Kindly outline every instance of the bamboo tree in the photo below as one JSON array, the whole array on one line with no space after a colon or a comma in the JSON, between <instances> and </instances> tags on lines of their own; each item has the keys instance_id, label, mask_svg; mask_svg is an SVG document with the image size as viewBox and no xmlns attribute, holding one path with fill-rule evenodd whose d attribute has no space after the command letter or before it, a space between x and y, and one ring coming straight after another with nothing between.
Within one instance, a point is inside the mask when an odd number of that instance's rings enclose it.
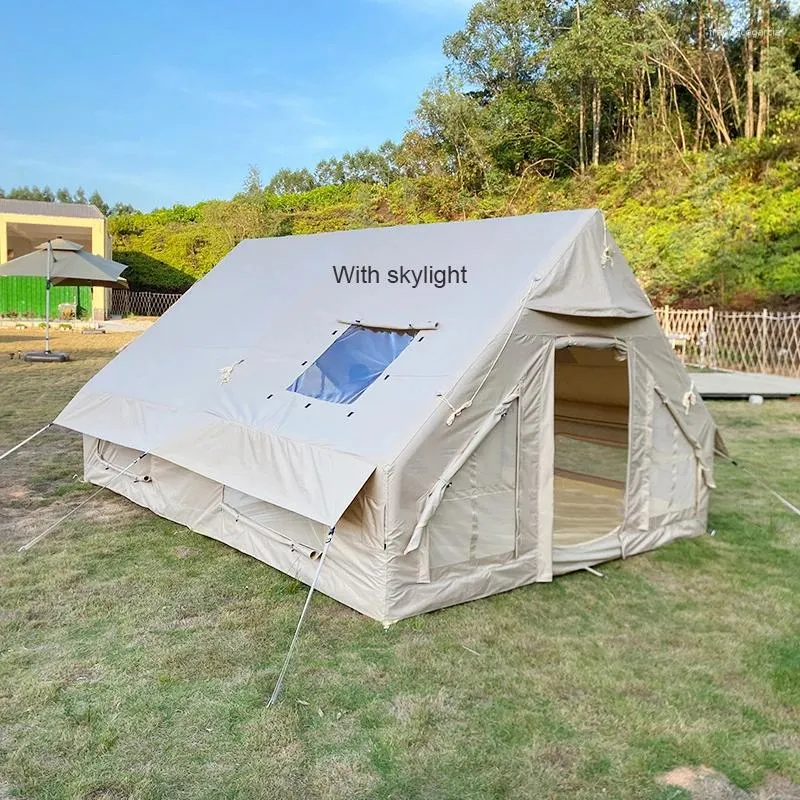
<instances>
[{"instance_id":1,"label":"bamboo tree","mask_svg":"<svg viewBox=\"0 0 800 800\"><path fill-rule=\"evenodd\" d=\"M592 150L592 162L594 166L599 165L600 147L601 104L601 92L599 83L596 79L593 84L593 96L592 105L593 127Z\"/></svg>"},{"instance_id":2,"label":"bamboo tree","mask_svg":"<svg viewBox=\"0 0 800 800\"><path fill-rule=\"evenodd\" d=\"M579 169L581 174L584 174L586 169L586 105L584 77L582 73L579 78ZM580 0L576 0L576 21L577 31L579 39L581 35L581 9Z\"/></svg>"},{"instance_id":3,"label":"bamboo tree","mask_svg":"<svg viewBox=\"0 0 800 800\"><path fill-rule=\"evenodd\" d=\"M756 134L756 138L762 138L766 131L769 120L769 72L770 50L770 27L771 23L770 0L762 0L760 33L758 104L758 112Z\"/></svg>"},{"instance_id":4,"label":"bamboo tree","mask_svg":"<svg viewBox=\"0 0 800 800\"><path fill-rule=\"evenodd\" d=\"M746 97L745 138L753 138L755 134L754 80L754 49L753 42L757 28L757 0L748 0L748 23L745 33L745 45Z\"/></svg>"},{"instance_id":5,"label":"bamboo tree","mask_svg":"<svg viewBox=\"0 0 800 800\"><path fill-rule=\"evenodd\" d=\"M703 80L703 68L705 44L704 0L699 0L698 7L697 37L698 59L698 76L701 83ZM697 103L696 108L694 150L696 153L699 149L701 144L702 124L702 110L701 105Z\"/></svg>"}]
</instances>

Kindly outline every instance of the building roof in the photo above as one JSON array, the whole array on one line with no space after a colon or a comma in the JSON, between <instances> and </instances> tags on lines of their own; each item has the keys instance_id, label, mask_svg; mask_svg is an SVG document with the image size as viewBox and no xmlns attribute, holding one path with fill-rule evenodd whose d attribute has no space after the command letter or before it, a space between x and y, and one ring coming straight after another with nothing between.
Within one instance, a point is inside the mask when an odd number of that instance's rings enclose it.
<instances>
[{"instance_id":1,"label":"building roof","mask_svg":"<svg viewBox=\"0 0 800 800\"><path fill-rule=\"evenodd\" d=\"M0 199L0 214L25 214L76 218L91 219L103 219L104 215L93 205L78 203L67 203L11 199Z\"/></svg>"}]
</instances>

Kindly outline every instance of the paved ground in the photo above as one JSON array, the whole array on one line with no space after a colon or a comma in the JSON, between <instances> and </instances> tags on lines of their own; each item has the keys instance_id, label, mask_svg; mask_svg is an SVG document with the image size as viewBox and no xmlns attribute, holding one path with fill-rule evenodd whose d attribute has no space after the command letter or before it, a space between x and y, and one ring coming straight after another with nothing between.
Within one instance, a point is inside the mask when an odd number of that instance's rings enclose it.
<instances>
[{"instance_id":1,"label":"paved ground","mask_svg":"<svg viewBox=\"0 0 800 800\"><path fill-rule=\"evenodd\" d=\"M68 326L70 330L81 331L94 328L98 326L109 332L135 332L144 331L154 323L157 318L119 318L106 320L99 323L89 320L51 320L51 330L59 330ZM37 318L20 320L22 319L0 318L0 329L15 329L19 326L25 325L25 329L38 329L44 324L44 320Z\"/></svg>"},{"instance_id":2,"label":"paved ground","mask_svg":"<svg viewBox=\"0 0 800 800\"><path fill-rule=\"evenodd\" d=\"M107 320L101 323L102 328L110 332L126 332L143 331L150 327L158 318L127 319L113 319Z\"/></svg>"},{"instance_id":3,"label":"paved ground","mask_svg":"<svg viewBox=\"0 0 800 800\"><path fill-rule=\"evenodd\" d=\"M800 396L800 379L765 374L732 372L728 373L716 372L698 372L691 375L702 398L746 398L753 394L771 398L795 396Z\"/></svg>"}]
</instances>

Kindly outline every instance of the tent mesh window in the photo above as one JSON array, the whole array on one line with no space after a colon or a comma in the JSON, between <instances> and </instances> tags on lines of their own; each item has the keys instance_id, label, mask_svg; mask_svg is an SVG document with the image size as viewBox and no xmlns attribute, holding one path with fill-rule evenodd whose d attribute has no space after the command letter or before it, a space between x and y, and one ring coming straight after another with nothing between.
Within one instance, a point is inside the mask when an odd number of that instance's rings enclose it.
<instances>
[{"instance_id":1,"label":"tent mesh window","mask_svg":"<svg viewBox=\"0 0 800 800\"><path fill-rule=\"evenodd\" d=\"M351 404L371 385L414 339L418 330L396 330L369 328L351 324L287 389L312 398L338 403Z\"/></svg>"}]
</instances>

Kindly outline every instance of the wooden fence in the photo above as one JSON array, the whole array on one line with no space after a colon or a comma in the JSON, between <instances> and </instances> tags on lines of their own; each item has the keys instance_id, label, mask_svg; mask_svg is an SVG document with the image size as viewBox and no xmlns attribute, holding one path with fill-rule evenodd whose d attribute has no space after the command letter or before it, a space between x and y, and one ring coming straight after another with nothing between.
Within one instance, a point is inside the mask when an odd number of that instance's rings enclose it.
<instances>
[{"instance_id":1,"label":"wooden fence","mask_svg":"<svg viewBox=\"0 0 800 800\"><path fill-rule=\"evenodd\" d=\"M159 316L167 311L182 295L178 293L168 293L133 291L122 289L112 289L111 315Z\"/></svg>"},{"instance_id":2,"label":"wooden fence","mask_svg":"<svg viewBox=\"0 0 800 800\"><path fill-rule=\"evenodd\" d=\"M763 310L758 312L735 312L719 311L713 308L699 309L674 309L666 306L656 309L656 315L665 332L687 363L714 369L749 371L796 377L800 377L800 313L786 313Z\"/></svg>"}]
</instances>

